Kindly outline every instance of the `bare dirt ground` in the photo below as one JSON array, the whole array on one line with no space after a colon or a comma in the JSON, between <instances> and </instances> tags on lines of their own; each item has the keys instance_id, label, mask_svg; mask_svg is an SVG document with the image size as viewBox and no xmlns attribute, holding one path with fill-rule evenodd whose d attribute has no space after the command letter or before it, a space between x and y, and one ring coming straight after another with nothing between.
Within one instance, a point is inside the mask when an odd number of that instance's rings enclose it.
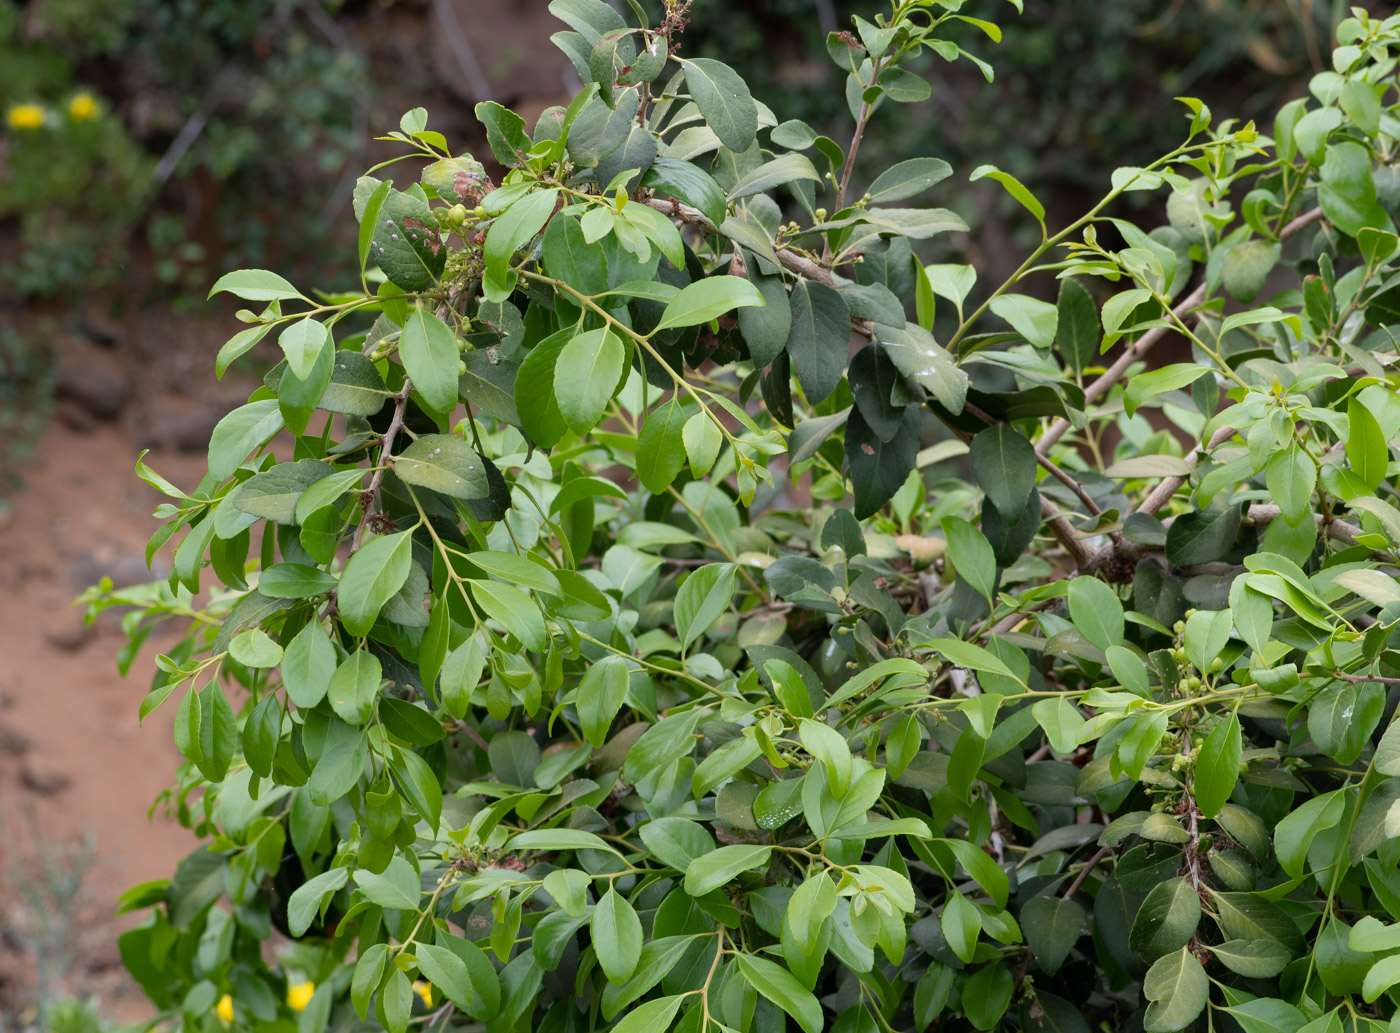
<instances>
[{"instance_id":1,"label":"bare dirt ground","mask_svg":"<svg viewBox=\"0 0 1400 1033\"><path fill-rule=\"evenodd\" d=\"M149 579L143 559L144 542L156 525L150 514L159 497L131 474L142 433L120 424L104 424L84 434L55 419L21 473L24 486L0 528L0 846L0 1015L29 1002L39 986L38 952L54 938L45 966L66 965L71 990L103 997L103 1014L129 1017L143 1010L120 965L115 936L136 916L113 920L114 896L137 881L166 877L195 844L192 835L161 815L146 814L180 762L169 731L174 707L158 710L141 728L136 718L162 639L149 642L124 680L114 658L125 639L116 620L107 618L86 629L72 599L104 574L126 584ZM169 478L192 487L202 463L199 455L170 452L153 458ZM69 938L54 931L65 923L72 926Z\"/></svg>"}]
</instances>

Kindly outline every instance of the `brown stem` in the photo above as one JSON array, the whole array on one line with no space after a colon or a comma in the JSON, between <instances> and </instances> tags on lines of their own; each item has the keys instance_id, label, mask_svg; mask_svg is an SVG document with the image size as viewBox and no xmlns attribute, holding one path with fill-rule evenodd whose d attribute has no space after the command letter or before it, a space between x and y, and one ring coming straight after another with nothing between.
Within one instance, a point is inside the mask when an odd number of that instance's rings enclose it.
<instances>
[{"instance_id":1,"label":"brown stem","mask_svg":"<svg viewBox=\"0 0 1400 1033\"><path fill-rule=\"evenodd\" d=\"M1079 889L1098 863L1113 853L1112 848L1104 847L1098 850L1084 865L1066 891L1062 896L1062 900L1070 900Z\"/></svg>"},{"instance_id":2,"label":"brown stem","mask_svg":"<svg viewBox=\"0 0 1400 1033\"><path fill-rule=\"evenodd\" d=\"M1101 515L1102 510L1086 492L1081 482L1071 476L1044 456L1037 454L1038 463L1053 476L1067 486L1085 505L1093 516Z\"/></svg>"},{"instance_id":3,"label":"brown stem","mask_svg":"<svg viewBox=\"0 0 1400 1033\"><path fill-rule=\"evenodd\" d=\"M411 380L406 375L400 391L394 395L394 411L390 424L381 440L380 462L365 493L373 505L391 460L393 445L403 426L406 406L411 387ZM351 540L351 554L359 549L365 528L368 523L368 511L356 528Z\"/></svg>"},{"instance_id":4,"label":"brown stem","mask_svg":"<svg viewBox=\"0 0 1400 1033\"><path fill-rule=\"evenodd\" d=\"M1391 677L1375 675L1354 675L1336 669L1333 673L1334 677L1352 684L1363 683L1371 683L1391 685L1400 685L1400 677Z\"/></svg>"},{"instance_id":5,"label":"brown stem","mask_svg":"<svg viewBox=\"0 0 1400 1033\"><path fill-rule=\"evenodd\" d=\"M1186 481L1186 477L1173 475L1166 478L1149 494L1137 511L1141 513L1156 514ZM1218 429L1204 448L1208 453L1235 435L1237 429L1227 426Z\"/></svg>"}]
</instances>

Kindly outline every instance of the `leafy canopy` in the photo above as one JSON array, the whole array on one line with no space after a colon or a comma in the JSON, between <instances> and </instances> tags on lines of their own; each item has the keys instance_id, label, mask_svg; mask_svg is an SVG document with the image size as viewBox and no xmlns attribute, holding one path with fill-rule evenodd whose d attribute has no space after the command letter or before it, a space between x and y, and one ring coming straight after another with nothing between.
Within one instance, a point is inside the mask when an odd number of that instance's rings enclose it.
<instances>
[{"instance_id":1,"label":"leafy canopy","mask_svg":"<svg viewBox=\"0 0 1400 1033\"><path fill-rule=\"evenodd\" d=\"M371 1025L626 1032L943 1029L1386 1029L1400 981L1400 733L1392 721L1400 667L1395 363L1400 290L1395 223L1399 18L1343 21L1332 66L1262 134L1187 98L1184 143L1150 166L1112 169L1104 202L1054 233L1041 200L992 164L973 170L1023 205L1043 237L1010 282L984 283L974 265L919 263L914 244L965 225L928 200L953 169L930 157L879 170L865 196L850 191L862 128L881 109L929 96L911 58L969 59L970 33L999 34L953 0L907 0L828 39L856 126L848 148L771 112L724 63L675 55L685 5L636 28L599 0L554 0L562 46L587 85L533 127L495 102L478 106L503 183L409 112L391 137L426 164L417 183L366 175L354 190L362 291L316 295L262 270L231 272L213 286L251 302L216 368L273 339L286 357L212 435L208 475L187 494L141 463L137 473L170 497L149 551L175 546L170 583L88 594L91 611L126 605L135 646L165 619L187 630L159 665L142 717L169 700L184 764L167 804L203 841L171 878L134 888L122 903L147 917L121 940L124 961L173 1026L312 1030ZM1164 199L1165 221L1147 229L1107 213L1130 190ZM1148 369L1148 350L1172 332L1189 342L1190 360ZM1058 302L1040 301L1022 281L1054 276ZM274 926L291 938L274 966L262 948Z\"/></svg>"}]
</instances>

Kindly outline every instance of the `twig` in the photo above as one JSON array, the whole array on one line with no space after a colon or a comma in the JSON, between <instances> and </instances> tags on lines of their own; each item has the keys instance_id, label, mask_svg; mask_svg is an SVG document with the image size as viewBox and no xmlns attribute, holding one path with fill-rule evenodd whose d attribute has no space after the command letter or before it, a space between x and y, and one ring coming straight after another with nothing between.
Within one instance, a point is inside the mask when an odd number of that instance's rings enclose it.
<instances>
[{"instance_id":1,"label":"twig","mask_svg":"<svg viewBox=\"0 0 1400 1033\"><path fill-rule=\"evenodd\" d=\"M833 288L838 287L838 281L831 271L812 260L789 250L777 250L774 254L780 264L788 270L807 279L816 281ZM698 227L708 233L720 233L719 229L698 210L680 202L662 198L650 198L645 203L651 208L668 216ZM851 324L854 331L867 339L873 339L874 334L872 321L851 316Z\"/></svg>"},{"instance_id":2,"label":"twig","mask_svg":"<svg viewBox=\"0 0 1400 1033\"><path fill-rule=\"evenodd\" d=\"M1062 900L1070 900L1086 880L1088 876L1097 865L1101 861L1113 853L1112 848L1104 847L1098 850L1084 865L1066 891L1062 896Z\"/></svg>"},{"instance_id":3,"label":"twig","mask_svg":"<svg viewBox=\"0 0 1400 1033\"><path fill-rule=\"evenodd\" d=\"M1400 685L1400 677L1391 677L1376 675L1355 675L1339 670L1333 672L1334 677L1352 684L1363 683L1372 683L1390 685Z\"/></svg>"},{"instance_id":4,"label":"twig","mask_svg":"<svg viewBox=\"0 0 1400 1033\"><path fill-rule=\"evenodd\" d=\"M394 411L390 424L381 440L380 463L374 473L365 494L371 501L375 500L392 456L392 447L403 425L408 397L411 390L411 381L406 375L402 388L394 397ZM353 534L351 544L351 554L358 550L365 528L369 521L367 512Z\"/></svg>"},{"instance_id":5,"label":"twig","mask_svg":"<svg viewBox=\"0 0 1400 1033\"><path fill-rule=\"evenodd\" d=\"M1156 514L1186 481L1186 476L1173 475L1166 478L1150 493L1136 512L1150 514ZM1217 430L1205 447L1205 451L1211 451L1235 435L1237 429L1227 426Z\"/></svg>"},{"instance_id":6,"label":"twig","mask_svg":"<svg viewBox=\"0 0 1400 1033\"><path fill-rule=\"evenodd\" d=\"M1053 476L1067 486L1085 505L1093 516L1101 515L1102 510L1086 492L1081 482L1073 478L1045 456L1037 454L1038 463Z\"/></svg>"}]
</instances>

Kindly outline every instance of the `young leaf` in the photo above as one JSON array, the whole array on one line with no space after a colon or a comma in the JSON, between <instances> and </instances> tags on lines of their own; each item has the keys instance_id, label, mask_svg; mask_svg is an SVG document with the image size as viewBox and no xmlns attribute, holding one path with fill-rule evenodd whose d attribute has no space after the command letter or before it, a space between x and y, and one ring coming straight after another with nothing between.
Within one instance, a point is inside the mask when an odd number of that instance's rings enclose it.
<instances>
[{"instance_id":1,"label":"young leaf","mask_svg":"<svg viewBox=\"0 0 1400 1033\"><path fill-rule=\"evenodd\" d=\"M626 359L626 350L621 339L609 329L598 329L574 336L561 350L554 367L554 393L560 412L569 428L581 436L593 428L603 416L621 380Z\"/></svg>"},{"instance_id":2,"label":"young leaf","mask_svg":"<svg viewBox=\"0 0 1400 1033\"><path fill-rule=\"evenodd\" d=\"M737 567L730 563L706 565L695 570L687 578L678 591L674 608L676 626L681 638L682 649L686 648L710 627L729 606L733 593Z\"/></svg>"},{"instance_id":3,"label":"young leaf","mask_svg":"<svg viewBox=\"0 0 1400 1033\"><path fill-rule=\"evenodd\" d=\"M643 933L641 924L633 907L612 885L596 906L590 921L590 928L595 951L600 965L609 982L619 985L631 978L636 969L642 947Z\"/></svg>"},{"instance_id":4,"label":"young leaf","mask_svg":"<svg viewBox=\"0 0 1400 1033\"><path fill-rule=\"evenodd\" d=\"M682 289L667 305L655 330L696 325L707 322L737 308L751 306L764 306L766 301L762 293L748 280L737 276L713 275L692 283Z\"/></svg>"},{"instance_id":5,"label":"young leaf","mask_svg":"<svg viewBox=\"0 0 1400 1033\"><path fill-rule=\"evenodd\" d=\"M414 388L431 408L446 414L456 408L458 395L458 352L457 339L451 330L439 317L420 306L411 311L400 336L399 353Z\"/></svg>"}]
</instances>

